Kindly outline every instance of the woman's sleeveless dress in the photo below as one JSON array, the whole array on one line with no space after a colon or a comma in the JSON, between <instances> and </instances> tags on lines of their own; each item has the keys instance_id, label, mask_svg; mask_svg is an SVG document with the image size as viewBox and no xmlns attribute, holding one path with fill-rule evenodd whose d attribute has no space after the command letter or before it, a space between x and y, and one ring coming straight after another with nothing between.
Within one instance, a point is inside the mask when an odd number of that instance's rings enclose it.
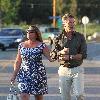
<instances>
[{"instance_id":1,"label":"woman's sleeveless dress","mask_svg":"<svg viewBox=\"0 0 100 100\"><path fill-rule=\"evenodd\" d=\"M23 47L22 43L20 43L18 48L20 52L22 60L21 66L19 72L17 76L18 85L18 89L19 88L21 93L26 93L36 95L42 95L47 93L47 80L46 71L44 66L42 62L43 47L44 48L46 46L45 43L41 43L41 44L34 48L27 48Z\"/></svg>"}]
</instances>

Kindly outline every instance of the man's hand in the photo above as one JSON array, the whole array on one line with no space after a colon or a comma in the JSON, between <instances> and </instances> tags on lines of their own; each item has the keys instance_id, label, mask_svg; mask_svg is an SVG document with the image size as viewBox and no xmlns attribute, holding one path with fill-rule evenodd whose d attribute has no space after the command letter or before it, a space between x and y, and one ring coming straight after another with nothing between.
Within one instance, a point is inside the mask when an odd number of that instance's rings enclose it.
<instances>
[{"instance_id":1,"label":"man's hand","mask_svg":"<svg viewBox=\"0 0 100 100\"><path fill-rule=\"evenodd\" d=\"M69 54L69 48L65 48L64 46L64 49L60 51L59 50L59 54L63 54L61 55L65 54Z\"/></svg>"},{"instance_id":2,"label":"man's hand","mask_svg":"<svg viewBox=\"0 0 100 100\"><path fill-rule=\"evenodd\" d=\"M77 55L73 55L73 59L78 60L82 60L82 54L75 54Z\"/></svg>"},{"instance_id":3,"label":"man's hand","mask_svg":"<svg viewBox=\"0 0 100 100\"><path fill-rule=\"evenodd\" d=\"M69 52L69 48L64 48L63 50L59 51L59 60L69 60L69 54L68 56Z\"/></svg>"},{"instance_id":4,"label":"man's hand","mask_svg":"<svg viewBox=\"0 0 100 100\"><path fill-rule=\"evenodd\" d=\"M69 55L66 55L66 54L62 56L59 56L59 60L64 60L65 62L65 60L69 61Z\"/></svg>"}]
</instances>

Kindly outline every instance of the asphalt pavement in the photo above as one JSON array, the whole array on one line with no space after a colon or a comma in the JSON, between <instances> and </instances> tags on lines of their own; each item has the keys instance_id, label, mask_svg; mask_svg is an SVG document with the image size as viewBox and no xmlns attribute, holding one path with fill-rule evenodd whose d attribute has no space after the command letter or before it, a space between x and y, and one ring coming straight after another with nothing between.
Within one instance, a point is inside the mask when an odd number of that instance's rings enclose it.
<instances>
[{"instance_id":1,"label":"asphalt pavement","mask_svg":"<svg viewBox=\"0 0 100 100\"><path fill-rule=\"evenodd\" d=\"M88 44L88 58L85 60L84 61L82 65L80 66L84 68L84 77L85 89L84 87L85 100L100 100L100 63L98 58L98 60L95 59L97 55L99 59L100 52L100 44L98 43L90 43L92 44ZM7 96L9 92L10 82L9 82L11 74L13 70L13 65L15 57L17 52L15 50L9 51L9 50L6 52L0 52L0 54L1 56L2 54L2 58L0 55L0 95L0 100L7 100L6 97ZM57 71L58 71L59 63L57 62L52 63L45 59L43 61L45 65L47 73L48 79L48 94L46 95L44 95L44 100L61 100L58 86L59 84L58 80L58 76ZM33 96L31 96L30 100L35 100ZM18 92L17 86L16 84L16 88ZM74 100L73 96L72 95L73 100Z\"/></svg>"}]
</instances>

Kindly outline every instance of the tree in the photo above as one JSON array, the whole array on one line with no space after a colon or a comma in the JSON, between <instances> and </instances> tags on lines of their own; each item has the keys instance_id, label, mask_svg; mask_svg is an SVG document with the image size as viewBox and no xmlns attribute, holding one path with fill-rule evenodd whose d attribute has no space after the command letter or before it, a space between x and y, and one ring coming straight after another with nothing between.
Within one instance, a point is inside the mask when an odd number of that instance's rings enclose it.
<instances>
[{"instance_id":1,"label":"tree","mask_svg":"<svg viewBox=\"0 0 100 100\"><path fill-rule=\"evenodd\" d=\"M64 13L62 12L63 10L64 5L63 0L56 0L56 11L57 15L61 15L60 16Z\"/></svg>"},{"instance_id":2,"label":"tree","mask_svg":"<svg viewBox=\"0 0 100 100\"><path fill-rule=\"evenodd\" d=\"M19 19L21 19L21 21L25 21L27 24L37 24L44 23L44 24L48 22L49 22L49 16L52 16L52 0L21 0L21 7L19 11Z\"/></svg>"},{"instance_id":3,"label":"tree","mask_svg":"<svg viewBox=\"0 0 100 100\"><path fill-rule=\"evenodd\" d=\"M70 13L74 16L76 17L77 13L77 1L75 0L71 0Z\"/></svg>"},{"instance_id":4,"label":"tree","mask_svg":"<svg viewBox=\"0 0 100 100\"><path fill-rule=\"evenodd\" d=\"M77 10L78 14L78 17L82 18L84 16L88 16L91 21L96 20L94 19L99 19L100 22L100 12L99 14L100 10L100 0L77 0L78 4L78 12Z\"/></svg>"},{"instance_id":5,"label":"tree","mask_svg":"<svg viewBox=\"0 0 100 100\"><path fill-rule=\"evenodd\" d=\"M56 0L57 2L57 14L58 14L62 15L66 13L70 13L75 16L77 15L77 0Z\"/></svg>"},{"instance_id":6,"label":"tree","mask_svg":"<svg viewBox=\"0 0 100 100\"><path fill-rule=\"evenodd\" d=\"M17 13L19 9L20 0L15 1L17 0L1 0L1 7L2 17L1 15L2 19L2 22L7 24L14 23L14 20L17 20L17 14L19 13Z\"/></svg>"}]
</instances>

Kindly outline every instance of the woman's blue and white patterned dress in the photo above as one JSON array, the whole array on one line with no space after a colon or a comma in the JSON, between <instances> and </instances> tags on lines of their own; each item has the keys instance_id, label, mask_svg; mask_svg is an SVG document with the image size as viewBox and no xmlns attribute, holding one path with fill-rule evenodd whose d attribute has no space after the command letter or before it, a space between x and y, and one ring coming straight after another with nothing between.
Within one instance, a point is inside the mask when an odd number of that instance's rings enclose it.
<instances>
[{"instance_id":1,"label":"woman's blue and white patterned dress","mask_svg":"<svg viewBox=\"0 0 100 100\"><path fill-rule=\"evenodd\" d=\"M34 48L27 48L23 47L22 43L20 43L19 46L19 48L18 48L20 52L22 60L21 66L19 72L17 76L18 85L18 89L19 88L21 93L27 93L35 95L36 95L40 94L38 95L46 94L47 92L47 80L46 71L44 66L42 62L42 59L43 49L46 45L43 43L42 43L36 47Z\"/></svg>"}]
</instances>

